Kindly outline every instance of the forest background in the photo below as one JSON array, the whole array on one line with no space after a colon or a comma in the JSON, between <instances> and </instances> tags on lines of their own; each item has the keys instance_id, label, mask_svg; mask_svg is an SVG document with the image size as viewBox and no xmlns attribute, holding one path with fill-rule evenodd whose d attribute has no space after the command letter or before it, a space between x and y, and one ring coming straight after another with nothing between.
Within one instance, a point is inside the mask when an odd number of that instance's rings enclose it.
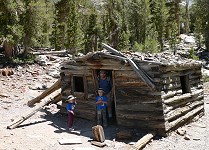
<instances>
[{"instance_id":1,"label":"forest background","mask_svg":"<svg viewBox=\"0 0 209 150\"><path fill-rule=\"evenodd\" d=\"M91 51L98 51L101 47L101 43L105 43L120 51L126 51L128 50L146 52L162 52L165 44L169 44L171 50L175 51L175 46L179 41L179 34L193 34L196 38L199 47L203 47L209 51L209 0L121 0L0 0L0 43L6 47L10 47L14 48L19 44L23 49L24 56L27 56L31 48L35 48L46 47L50 49L61 50L66 49L71 55L80 52L85 54Z\"/></svg>"}]
</instances>

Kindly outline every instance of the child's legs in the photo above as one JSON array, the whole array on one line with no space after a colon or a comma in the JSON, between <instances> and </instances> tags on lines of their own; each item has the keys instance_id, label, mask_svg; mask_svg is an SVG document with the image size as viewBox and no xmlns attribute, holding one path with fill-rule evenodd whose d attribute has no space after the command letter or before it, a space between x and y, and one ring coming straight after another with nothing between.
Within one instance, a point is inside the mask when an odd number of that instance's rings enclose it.
<instances>
[{"instance_id":1,"label":"child's legs","mask_svg":"<svg viewBox=\"0 0 209 150\"><path fill-rule=\"evenodd\" d=\"M73 113L69 112L68 113L68 127L71 128L72 128L73 124L73 120L74 116Z\"/></svg>"},{"instance_id":2,"label":"child's legs","mask_svg":"<svg viewBox=\"0 0 209 150\"><path fill-rule=\"evenodd\" d=\"M106 113L106 109L102 109L102 114L103 126L107 126L107 120Z\"/></svg>"},{"instance_id":3,"label":"child's legs","mask_svg":"<svg viewBox=\"0 0 209 150\"><path fill-rule=\"evenodd\" d=\"M102 114L101 110L97 110L97 124L100 125L102 124L102 120L100 119L102 119L102 115L101 112Z\"/></svg>"}]
</instances>

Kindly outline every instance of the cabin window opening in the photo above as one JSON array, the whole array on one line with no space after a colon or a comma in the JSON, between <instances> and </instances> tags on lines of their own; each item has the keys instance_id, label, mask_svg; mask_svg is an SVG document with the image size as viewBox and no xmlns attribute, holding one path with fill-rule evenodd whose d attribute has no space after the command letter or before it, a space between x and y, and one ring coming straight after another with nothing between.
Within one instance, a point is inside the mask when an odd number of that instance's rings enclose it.
<instances>
[{"instance_id":1,"label":"cabin window opening","mask_svg":"<svg viewBox=\"0 0 209 150\"><path fill-rule=\"evenodd\" d=\"M79 77L75 76L73 78L73 82L74 92L84 92L84 84L83 77Z\"/></svg>"},{"instance_id":2,"label":"cabin window opening","mask_svg":"<svg viewBox=\"0 0 209 150\"><path fill-rule=\"evenodd\" d=\"M182 89L182 94L188 93L192 92L191 91L189 80L189 75L182 75L184 76L180 76L181 87Z\"/></svg>"}]
</instances>

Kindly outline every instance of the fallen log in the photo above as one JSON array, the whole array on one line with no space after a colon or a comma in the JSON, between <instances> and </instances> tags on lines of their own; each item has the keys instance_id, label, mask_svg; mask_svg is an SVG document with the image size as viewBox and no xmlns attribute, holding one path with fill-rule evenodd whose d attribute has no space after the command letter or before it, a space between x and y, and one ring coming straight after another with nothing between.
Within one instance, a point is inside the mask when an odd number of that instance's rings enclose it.
<instances>
[{"instance_id":1,"label":"fallen log","mask_svg":"<svg viewBox=\"0 0 209 150\"><path fill-rule=\"evenodd\" d=\"M42 93L42 94L35 98L29 101L28 101L27 105L30 106L34 105L36 103L40 102L41 100L47 96L60 88L61 88L61 81L62 80L58 79L57 82L56 82L49 88Z\"/></svg>"},{"instance_id":2,"label":"fallen log","mask_svg":"<svg viewBox=\"0 0 209 150\"><path fill-rule=\"evenodd\" d=\"M63 55L67 54L67 51L65 50L61 51L49 51L35 52L30 52L34 55L39 55L50 54L54 55L52 54L57 55Z\"/></svg>"},{"instance_id":3,"label":"fallen log","mask_svg":"<svg viewBox=\"0 0 209 150\"><path fill-rule=\"evenodd\" d=\"M40 103L33 108L28 111L24 114L13 121L11 125L7 126L8 129L13 129L15 128L27 119L31 117L33 115L38 111L41 109L42 109L42 107L49 104L53 102L58 102L58 100L54 98L52 99L50 99L46 101L44 101Z\"/></svg>"},{"instance_id":4,"label":"fallen log","mask_svg":"<svg viewBox=\"0 0 209 150\"><path fill-rule=\"evenodd\" d=\"M153 133L149 133L147 134L139 140L137 142L130 150L139 150L143 148L156 134L154 131Z\"/></svg>"}]
</instances>

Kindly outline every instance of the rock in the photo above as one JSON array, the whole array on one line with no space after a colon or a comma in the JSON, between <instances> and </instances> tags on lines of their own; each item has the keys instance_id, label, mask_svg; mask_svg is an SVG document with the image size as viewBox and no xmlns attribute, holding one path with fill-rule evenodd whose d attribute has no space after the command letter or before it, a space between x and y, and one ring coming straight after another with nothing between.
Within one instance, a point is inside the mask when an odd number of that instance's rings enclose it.
<instances>
[{"instance_id":1,"label":"rock","mask_svg":"<svg viewBox=\"0 0 209 150\"><path fill-rule=\"evenodd\" d=\"M186 134L186 132L185 128L179 128L181 129L177 129L177 134L181 135L182 136Z\"/></svg>"},{"instance_id":2,"label":"rock","mask_svg":"<svg viewBox=\"0 0 209 150\"><path fill-rule=\"evenodd\" d=\"M191 139L189 135L185 135L184 138L186 140L190 140Z\"/></svg>"}]
</instances>

